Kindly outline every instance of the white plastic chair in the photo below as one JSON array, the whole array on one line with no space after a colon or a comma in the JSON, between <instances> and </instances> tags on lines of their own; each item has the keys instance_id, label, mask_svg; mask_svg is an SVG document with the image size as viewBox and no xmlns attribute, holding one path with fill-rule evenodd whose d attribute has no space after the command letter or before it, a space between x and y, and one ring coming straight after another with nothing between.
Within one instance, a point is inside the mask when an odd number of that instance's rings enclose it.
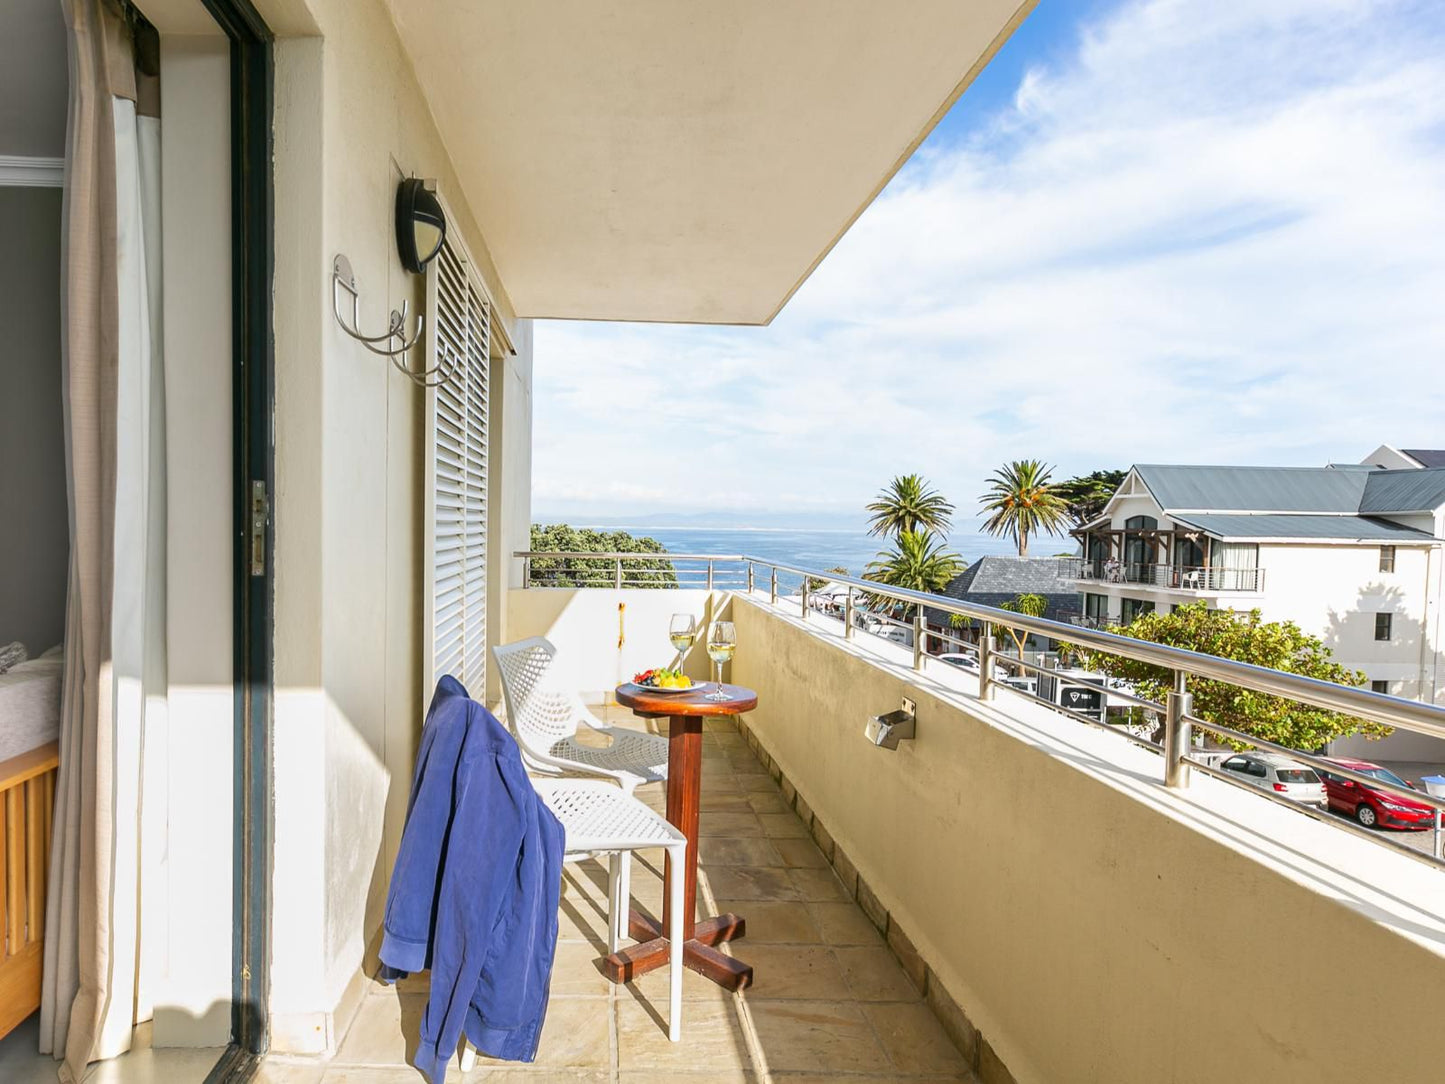
<instances>
[{"instance_id":1,"label":"white plastic chair","mask_svg":"<svg viewBox=\"0 0 1445 1084\"><path fill-rule=\"evenodd\" d=\"M546 638L534 637L492 648L500 673L508 726L517 739L528 765L542 772L584 774L611 778L629 794L640 784L667 780L668 743L667 738L603 724L587 709L576 692L558 688L548 675L557 650ZM584 744L575 739L580 725L610 738L605 748Z\"/></svg>"},{"instance_id":2,"label":"white plastic chair","mask_svg":"<svg viewBox=\"0 0 1445 1084\"><path fill-rule=\"evenodd\" d=\"M574 690L563 690L549 677L557 649L544 637L532 637L491 649L499 671L506 711L506 724L518 742L525 762L533 770L552 775L563 773L598 776L610 779L630 795L640 785L667 780L668 744L667 738L603 724L588 710ZM575 739L580 725L611 739L606 747L584 744ZM626 856L622 861L620 890L624 899L630 895L630 862ZM620 934L625 933L627 916L623 915Z\"/></svg>"},{"instance_id":3,"label":"white plastic chair","mask_svg":"<svg viewBox=\"0 0 1445 1084\"><path fill-rule=\"evenodd\" d=\"M668 1024L669 1039L676 1043L681 1037L684 884L687 838L660 815L610 783L596 780L562 779L533 779L533 785L563 826L565 837L564 861L576 861L602 854L609 854L608 952L616 952L620 944L619 928L625 924L630 899L621 892L621 875L624 857L636 850L661 847L669 854L667 886L669 897L668 917L670 1001ZM460 1067L465 1074L475 1066L477 1051L464 1037Z\"/></svg>"}]
</instances>

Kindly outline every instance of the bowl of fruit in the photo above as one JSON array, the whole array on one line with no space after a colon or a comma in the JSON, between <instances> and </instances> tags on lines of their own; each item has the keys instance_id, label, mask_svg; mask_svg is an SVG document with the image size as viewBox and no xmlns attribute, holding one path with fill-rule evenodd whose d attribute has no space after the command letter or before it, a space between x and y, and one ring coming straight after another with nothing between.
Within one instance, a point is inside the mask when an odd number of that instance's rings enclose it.
<instances>
[{"instance_id":1,"label":"bowl of fruit","mask_svg":"<svg viewBox=\"0 0 1445 1084\"><path fill-rule=\"evenodd\" d=\"M651 692L671 694L695 691L705 687L705 683L695 682L679 669L655 668L640 672L633 677L632 684Z\"/></svg>"}]
</instances>

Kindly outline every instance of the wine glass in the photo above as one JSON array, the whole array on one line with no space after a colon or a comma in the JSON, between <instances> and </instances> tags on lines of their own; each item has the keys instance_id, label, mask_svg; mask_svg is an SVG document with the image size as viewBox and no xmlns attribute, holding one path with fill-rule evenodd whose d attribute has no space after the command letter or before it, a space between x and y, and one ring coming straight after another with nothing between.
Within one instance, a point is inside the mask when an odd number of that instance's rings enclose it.
<instances>
[{"instance_id":1,"label":"wine glass","mask_svg":"<svg viewBox=\"0 0 1445 1084\"><path fill-rule=\"evenodd\" d=\"M705 695L704 700L724 701L730 699L730 694L725 691L722 682L722 665L733 657L736 646L736 635L734 623L729 621L719 621L714 623L707 645L708 655L715 665L717 685L716 691Z\"/></svg>"},{"instance_id":2,"label":"wine glass","mask_svg":"<svg viewBox=\"0 0 1445 1084\"><path fill-rule=\"evenodd\" d=\"M695 619L691 614L679 613L671 616L669 632L670 640L678 655L675 661L680 669L682 659L697 639L697 628Z\"/></svg>"}]
</instances>

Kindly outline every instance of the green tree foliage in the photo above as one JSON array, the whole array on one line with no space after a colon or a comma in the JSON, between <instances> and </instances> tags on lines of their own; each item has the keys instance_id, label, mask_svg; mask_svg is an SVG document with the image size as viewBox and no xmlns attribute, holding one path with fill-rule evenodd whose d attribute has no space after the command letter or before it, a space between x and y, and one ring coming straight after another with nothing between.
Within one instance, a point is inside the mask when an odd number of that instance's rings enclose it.
<instances>
[{"instance_id":1,"label":"green tree foliage","mask_svg":"<svg viewBox=\"0 0 1445 1084\"><path fill-rule=\"evenodd\" d=\"M1339 665L1319 638L1303 632L1294 622L1263 622L1259 609L1244 614L1210 609L1203 602L1183 606L1171 613L1157 612L1141 615L1126 627L1112 627L1113 633L1352 686L1363 685L1367 675ZM1242 689L1224 682L1190 676L1186 688L1194 697L1194 715L1247 734L1304 751L1314 751L1334 740L1356 734L1377 738L1390 734L1392 728L1357 718ZM1089 668L1129 682L1142 697L1162 703L1173 686L1168 671L1158 667L1097 652L1084 652ZM1237 749L1246 748L1240 742L1219 738L1224 744Z\"/></svg>"},{"instance_id":2,"label":"green tree foliage","mask_svg":"<svg viewBox=\"0 0 1445 1084\"><path fill-rule=\"evenodd\" d=\"M1001 609L1033 617L1043 617L1047 611L1048 601L1045 596L1033 593L1016 595L1013 599L1001 604ZM1029 634L1010 627L1004 627L1004 630L1014 642L1021 657L1024 651L1024 646Z\"/></svg>"},{"instance_id":3,"label":"green tree foliage","mask_svg":"<svg viewBox=\"0 0 1445 1084\"><path fill-rule=\"evenodd\" d=\"M1081 527L1101 515L1108 501L1122 483L1127 474L1126 470L1097 470L1085 475L1075 476L1057 484L1055 488L1057 495L1066 503L1066 514L1076 528Z\"/></svg>"},{"instance_id":4,"label":"green tree foliage","mask_svg":"<svg viewBox=\"0 0 1445 1084\"><path fill-rule=\"evenodd\" d=\"M871 513L868 534L873 535L897 536L905 532L927 532L946 536L950 528L954 506L935 490L919 474L896 476L865 509Z\"/></svg>"},{"instance_id":5,"label":"green tree foliage","mask_svg":"<svg viewBox=\"0 0 1445 1084\"><path fill-rule=\"evenodd\" d=\"M984 526L991 535L1013 537L1020 557L1028 557L1028 540L1032 535L1056 531L1067 524L1067 505L1050 481L1052 469L1038 460L1023 460L1010 463L996 471L990 480L990 487L979 501L990 515Z\"/></svg>"},{"instance_id":6,"label":"green tree foliage","mask_svg":"<svg viewBox=\"0 0 1445 1084\"><path fill-rule=\"evenodd\" d=\"M929 531L905 530L896 535L891 549L879 553L877 560L869 563L863 577L890 586L932 593L941 592L966 567L960 556L945 549L943 541Z\"/></svg>"},{"instance_id":7,"label":"green tree foliage","mask_svg":"<svg viewBox=\"0 0 1445 1084\"><path fill-rule=\"evenodd\" d=\"M531 551L564 554L569 556L533 558L531 562L532 583L538 586L553 587L608 587L615 582L616 563L613 559L576 557L570 554L594 552L643 553L666 554L665 547L653 538L635 537L623 531L602 531L574 528L564 524L548 525L532 524L530 545ZM676 588L678 581L671 561L664 559L625 560L622 569L627 587Z\"/></svg>"},{"instance_id":8,"label":"green tree foliage","mask_svg":"<svg viewBox=\"0 0 1445 1084\"><path fill-rule=\"evenodd\" d=\"M809 591L814 592L819 591L828 586L829 580L819 577L808 577L807 582ZM850 572L847 568L839 566L833 566L826 570L831 573L838 574L842 576L849 576Z\"/></svg>"}]
</instances>

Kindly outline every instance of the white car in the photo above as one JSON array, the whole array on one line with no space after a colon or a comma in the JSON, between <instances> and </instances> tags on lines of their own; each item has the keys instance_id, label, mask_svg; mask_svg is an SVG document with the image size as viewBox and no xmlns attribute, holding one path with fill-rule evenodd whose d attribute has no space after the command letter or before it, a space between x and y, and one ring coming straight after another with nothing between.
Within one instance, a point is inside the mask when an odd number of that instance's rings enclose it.
<instances>
[{"instance_id":1,"label":"white car","mask_svg":"<svg viewBox=\"0 0 1445 1084\"><path fill-rule=\"evenodd\" d=\"M945 653L937 656L938 660L949 664L963 670L976 675L980 673L980 669L977 659L972 655L961 653Z\"/></svg>"},{"instance_id":2,"label":"white car","mask_svg":"<svg viewBox=\"0 0 1445 1084\"><path fill-rule=\"evenodd\" d=\"M1252 752L1237 754L1226 758L1219 765L1220 769L1236 776L1251 785L1278 793L1287 799L1323 809L1328 804L1324 784L1313 769L1279 754Z\"/></svg>"}]
</instances>

